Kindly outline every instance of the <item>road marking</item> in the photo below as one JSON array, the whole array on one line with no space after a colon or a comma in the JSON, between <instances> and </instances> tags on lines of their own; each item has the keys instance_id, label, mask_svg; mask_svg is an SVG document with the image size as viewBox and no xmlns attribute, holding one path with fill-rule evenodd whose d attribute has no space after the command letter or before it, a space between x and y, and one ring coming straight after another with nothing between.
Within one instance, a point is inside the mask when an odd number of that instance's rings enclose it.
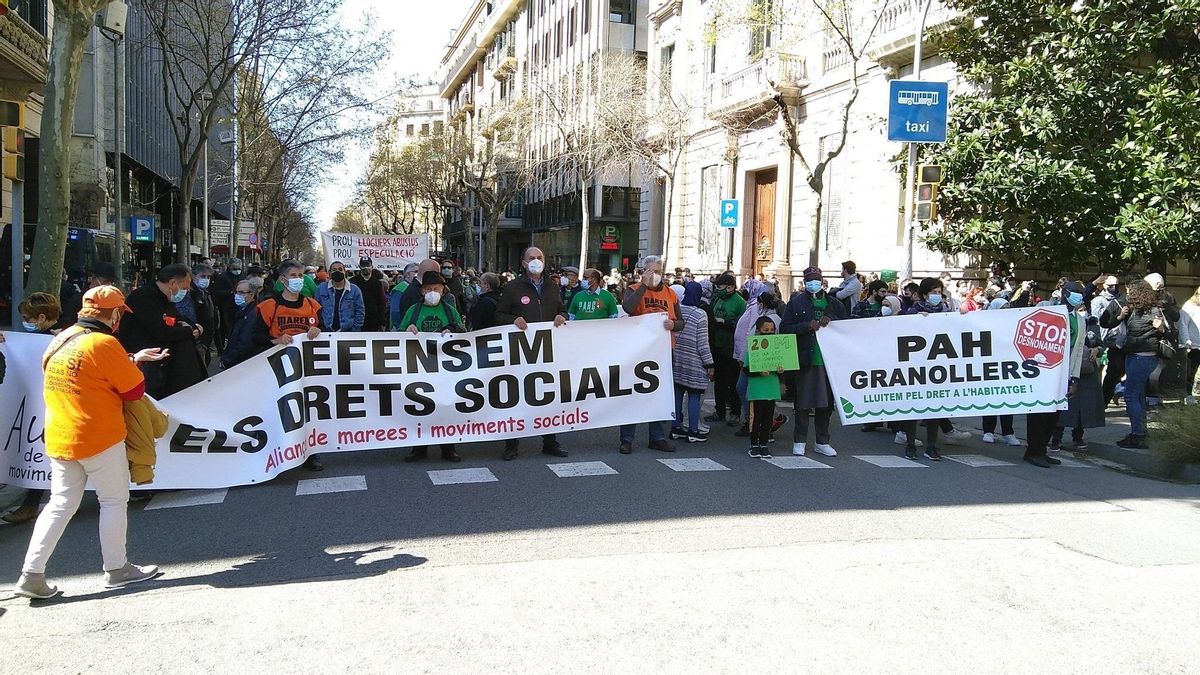
<instances>
[{"instance_id":1,"label":"road marking","mask_svg":"<svg viewBox=\"0 0 1200 675\"><path fill-rule=\"evenodd\" d=\"M854 457L865 462L884 468L927 468L926 465L897 456L889 455L855 455Z\"/></svg>"},{"instance_id":2,"label":"road marking","mask_svg":"<svg viewBox=\"0 0 1200 675\"><path fill-rule=\"evenodd\" d=\"M467 469L437 470L426 471L433 485L444 485L474 483L497 482L498 480L488 468L469 468Z\"/></svg>"},{"instance_id":3,"label":"road marking","mask_svg":"<svg viewBox=\"0 0 1200 675\"><path fill-rule=\"evenodd\" d=\"M582 462L575 462L547 464L548 468L561 478L574 477L606 475L614 475L618 473L617 471L602 461L584 461Z\"/></svg>"},{"instance_id":4,"label":"road marking","mask_svg":"<svg viewBox=\"0 0 1200 675\"><path fill-rule=\"evenodd\" d=\"M218 489L214 490L189 490L157 493L144 508L144 510L185 507L212 504L221 504L227 496L228 489Z\"/></svg>"},{"instance_id":5,"label":"road marking","mask_svg":"<svg viewBox=\"0 0 1200 675\"><path fill-rule=\"evenodd\" d=\"M765 461L778 467L784 469L831 469L831 466L809 458L801 456L783 456L766 459Z\"/></svg>"},{"instance_id":6,"label":"road marking","mask_svg":"<svg viewBox=\"0 0 1200 675\"><path fill-rule=\"evenodd\" d=\"M674 459L658 459L658 461L675 471L680 472L728 471L729 468L710 459L706 458L676 458Z\"/></svg>"},{"instance_id":7,"label":"road marking","mask_svg":"<svg viewBox=\"0 0 1200 675\"><path fill-rule=\"evenodd\" d=\"M983 455L973 454L956 455L942 455L947 459L975 468L985 467L1006 466L1015 466L1015 463L1000 460Z\"/></svg>"},{"instance_id":8,"label":"road marking","mask_svg":"<svg viewBox=\"0 0 1200 675\"><path fill-rule=\"evenodd\" d=\"M296 496L367 490L366 477L361 475L347 476L301 480L297 483Z\"/></svg>"}]
</instances>

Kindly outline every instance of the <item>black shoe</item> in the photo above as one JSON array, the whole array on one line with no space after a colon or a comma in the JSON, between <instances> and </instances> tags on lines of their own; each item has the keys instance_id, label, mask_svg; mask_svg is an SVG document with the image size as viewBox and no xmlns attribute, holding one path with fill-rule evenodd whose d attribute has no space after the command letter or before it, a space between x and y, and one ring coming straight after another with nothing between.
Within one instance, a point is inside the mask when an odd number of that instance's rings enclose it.
<instances>
[{"instance_id":1,"label":"black shoe","mask_svg":"<svg viewBox=\"0 0 1200 675\"><path fill-rule=\"evenodd\" d=\"M914 460L918 459L918 453L915 447L908 447L905 451L905 458L910 460Z\"/></svg>"},{"instance_id":2,"label":"black shoe","mask_svg":"<svg viewBox=\"0 0 1200 675\"><path fill-rule=\"evenodd\" d=\"M518 449L514 447L510 448L506 448L502 455L502 460L507 461L515 460L518 454Z\"/></svg>"},{"instance_id":3,"label":"black shoe","mask_svg":"<svg viewBox=\"0 0 1200 675\"><path fill-rule=\"evenodd\" d=\"M1128 449L1148 449L1148 444L1147 444L1144 436L1136 436L1132 434L1117 442L1117 446Z\"/></svg>"},{"instance_id":4,"label":"black shoe","mask_svg":"<svg viewBox=\"0 0 1200 675\"><path fill-rule=\"evenodd\" d=\"M1054 457L1048 455L1044 457L1044 458L1047 463L1051 465L1061 465L1062 461Z\"/></svg>"},{"instance_id":5,"label":"black shoe","mask_svg":"<svg viewBox=\"0 0 1200 675\"><path fill-rule=\"evenodd\" d=\"M690 432L690 431L681 436L690 443L707 442L709 439L708 435L697 432ZM672 436L672 440L675 440L676 436Z\"/></svg>"},{"instance_id":6,"label":"black shoe","mask_svg":"<svg viewBox=\"0 0 1200 675\"><path fill-rule=\"evenodd\" d=\"M323 471L324 468L323 463L319 456L313 455L308 458L303 466L308 470L314 472L318 472Z\"/></svg>"},{"instance_id":7,"label":"black shoe","mask_svg":"<svg viewBox=\"0 0 1200 675\"><path fill-rule=\"evenodd\" d=\"M1042 468L1048 468L1052 465L1047 460L1046 456L1042 455L1030 455L1026 454L1023 459L1029 463Z\"/></svg>"},{"instance_id":8,"label":"black shoe","mask_svg":"<svg viewBox=\"0 0 1200 675\"><path fill-rule=\"evenodd\" d=\"M748 425L742 425L737 432L734 433L735 437L749 437L750 433L749 430Z\"/></svg>"},{"instance_id":9,"label":"black shoe","mask_svg":"<svg viewBox=\"0 0 1200 675\"><path fill-rule=\"evenodd\" d=\"M666 452L675 452L675 448L666 440L653 441L647 446L651 449Z\"/></svg>"},{"instance_id":10,"label":"black shoe","mask_svg":"<svg viewBox=\"0 0 1200 675\"><path fill-rule=\"evenodd\" d=\"M621 442L619 450L620 454L631 454L633 449L631 443L625 442Z\"/></svg>"},{"instance_id":11,"label":"black shoe","mask_svg":"<svg viewBox=\"0 0 1200 675\"><path fill-rule=\"evenodd\" d=\"M752 458L762 458L760 447L756 445L752 445L748 451L748 455Z\"/></svg>"},{"instance_id":12,"label":"black shoe","mask_svg":"<svg viewBox=\"0 0 1200 675\"><path fill-rule=\"evenodd\" d=\"M705 417L703 421L710 423L718 423L726 421L725 413L721 412L713 412L715 413Z\"/></svg>"},{"instance_id":13,"label":"black shoe","mask_svg":"<svg viewBox=\"0 0 1200 675\"><path fill-rule=\"evenodd\" d=\"M442 450L442 458L447 461L454 463L458 463L462 461L462 457L458 454L456 450Z\"/></svg>"},{"instance_id":14,"label":"black shoe","mask_svg":"<svg viewBox=\"0 0 1200 675\"><path fill-rule=\"evenodd\" d=\"M936 447L931 446L927 446L924 452L924 456L928 459L932 461L941 461L942 457Z\"/></svg>"},{"instance_id":15,"label":"black shoe","mask_svg":"<svg viewBox=\"0 0 1200 675\"><path fill-rule=\"evenodd\" d=\"M554 444L544 446L542 452L543 454L563 458L568 457L568 452L561 447L558 443L552 443Z\"/></svg>"},{"instance_id":16,"label":"black shoe","mask_svg":"<svg viewBox=\"0 0 1200 675\"><path fill-rule=\"evenodd\" d=\"M672 427L670 433L670 440L676 440L685 439L688 437L688 433L681 428L676 427Z\"/></svg>"},{"instance_id":17,"label":"black shoe","mask_svg":"<svg viewBox=\"0 0 1200 675\"><path fill-rule=\"evenodd\" d=\"M404 457L404 462L408 463L423 460L427 458L427 451L414 449Z\"/></svg>"},{"instance_id":18,"label":"black shoe","mask_svg":"<svg viewBox=\"0 0 1200 675\"><path fill-rule=\"evenodd\" d=\"M1061 441L1053 439L1048 443L1048 449L1053 451L1057 451L1061 449Z\"/></svg>"}]
</instances>

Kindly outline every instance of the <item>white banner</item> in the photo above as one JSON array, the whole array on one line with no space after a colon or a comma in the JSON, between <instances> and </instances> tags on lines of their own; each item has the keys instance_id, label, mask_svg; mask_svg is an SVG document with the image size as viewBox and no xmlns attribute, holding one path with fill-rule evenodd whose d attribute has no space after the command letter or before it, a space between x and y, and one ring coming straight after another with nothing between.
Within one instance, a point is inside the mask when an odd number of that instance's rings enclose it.
<instances>
[{"instance_id":1,"label":"white banner","mask_svg":"<svg viewBox=\"0 0 1200 675\"><path fill-rule=\"evenodd\" d=\"M842 423L846 424L1053 411L1066 408L1070 364L1067 310L1062 306L1056 307L905 316L835 321L816 333Z\"/></svg>"},{"instance_id":2,"label":"white banner","mask_svg":"<svg viewBox=\"0 0 1200 675\"><path fill-rule=\"evenodd\" d=\"M400 333L337 333L278 347L158 403L171 418L167 436L159 441L155 483L142 487L154 489L215 488L264 482L304 462L308 454L508 439L670 419L674 410L670 341L658 315L642 317L570 323L557 329L545 322L521 331L509 326L450 336ZM0 387L0 413L8 435L0 455L0 481L27 487L47 487L49 468L44 456L40 359L50 338L10 333L0 349L7 357L8 373Z\"/></svg>"},{"instance_id":3,"label":"white banner","mask_svg":"<svg viewBox=\"0 0 1200 675\"><path fill-rule=\"evenodd\" d=\"M327 232L322 232L322 241L326 267L340 261L352 270L356 268L361 257L370 257L375 268L388 271L401 270L410 263L419 262L428 258L429 238L428 234L406 235L367 235Z\"/></svg>"}]
</instances>

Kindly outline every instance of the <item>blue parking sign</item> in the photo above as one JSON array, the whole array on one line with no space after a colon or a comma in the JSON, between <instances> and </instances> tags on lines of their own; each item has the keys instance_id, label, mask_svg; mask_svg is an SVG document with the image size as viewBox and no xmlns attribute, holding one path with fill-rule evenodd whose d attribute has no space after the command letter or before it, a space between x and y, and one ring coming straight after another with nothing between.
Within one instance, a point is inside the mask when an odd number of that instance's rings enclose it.
<instances>
[{"instance_id":1,"label":"blue parking sign","mask_svg":"<svg viewBox=\"0 0 1200 675\"><path fill-rule=\"evenodd\" d=\"M948 83L911 80L891 80L889 86L888 141L925 143L944 143L946 138L948 111Z\"/></svg>"},{"instance_id":2,"label":"blue parking sign","mask_svg":"<svg viewBox=\"0 0 1200 675\"><path fill-rule=\"evenodd\" d=\"M740 217L740 203L738 199L726 199L721 200L720 213L720 223L721 227L730 228L735 228L738 226Z\"/></svg>"},{"instance_id":3,"label":"blue parking sign","mask_svg":"<svg viewBox=\"0 0 1200 675\"><path fill-rule=\"evenodd\" d=\"M138 242L153 243L155 240L155 223L156 217L152 216L133 216L129 218L131 236L132 242Z\"/></svg>"}]
</instances>

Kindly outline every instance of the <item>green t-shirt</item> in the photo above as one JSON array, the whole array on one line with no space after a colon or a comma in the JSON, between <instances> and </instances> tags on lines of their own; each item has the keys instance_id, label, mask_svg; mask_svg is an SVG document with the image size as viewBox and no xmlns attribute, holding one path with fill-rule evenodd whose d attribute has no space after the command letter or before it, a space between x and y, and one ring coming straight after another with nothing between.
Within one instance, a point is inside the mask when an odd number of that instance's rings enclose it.
<instances>
[{"instance_id":1,"label":"green t-shirt","mask_svg":"<svg viewBox=\"0 0 1200 675\"><path fill-rule=\"evenodd\" d=\"M398 293L403 294L407 289L409 285L407 282L402 280L395 285L392 289L392 293L400 292Z\"/></svg>"},{"instance_id":2,"label":"green t-shirt","mask_svg":"<svg viewBox=\"0 0 1200 675\"><path fill-rule=\"evenodd\" d=\"M713 319L724 319L723 323L718 320L716 329L711 337L713 346L717 348L731 348L734 331L739 319L746 309L746 301L739 293L733 292L723 298L717 299L713 304Z\"/></svg>"},{"instance_id":3,"label":"green t-shirt","mask_svg":"<svg viewBox=\"0 0 1200 675\"><path fill-rule=\"evenodd\" d=\"M572 320L581 320L604 319L615 317L618 313L617 303L614 297L606 290L601 289L598 293L580 291L575 294L568 310L568 314Z\"/></svg>"},{"instance_id":4,"label":"green t-shirt","mask_svg":"<svg viewBox=\"0 0 1200 675\"><path fill-rule=\"evenodd\" d=\"M781 391L781 383L777 373L760 374L756 373L749 373L747 380L747 400L751 401L764 400L778 401L782 398Z\"/></svg>"},{"instance_id":5,"label":"green t-shirt","mask_svg":"<svg viewBox=\"0 0 1200 675\"><path fill-rule=\"evenodd\" d=\"M400 329L405 330L414 324L420 332L439 333L448 328L461 327L462 323L461 317L455 308L444 302L431 306L423 303L410 307L403 320Z\"/></svg>"},{"instance_id":6,"label":"green t-shirt","mask_svg":"<svg viewBox=\"0 0 1200 675\"><path fill-rule=\"evenodd\" d=\"M814 318L819 321L825 316L827 311L829 302L827 296L815 297L812 300L814 308ZM823 366L824 364L822 355L819 344L814 338L812 360L812 366Z\"/></svg>"}]
</instances>

